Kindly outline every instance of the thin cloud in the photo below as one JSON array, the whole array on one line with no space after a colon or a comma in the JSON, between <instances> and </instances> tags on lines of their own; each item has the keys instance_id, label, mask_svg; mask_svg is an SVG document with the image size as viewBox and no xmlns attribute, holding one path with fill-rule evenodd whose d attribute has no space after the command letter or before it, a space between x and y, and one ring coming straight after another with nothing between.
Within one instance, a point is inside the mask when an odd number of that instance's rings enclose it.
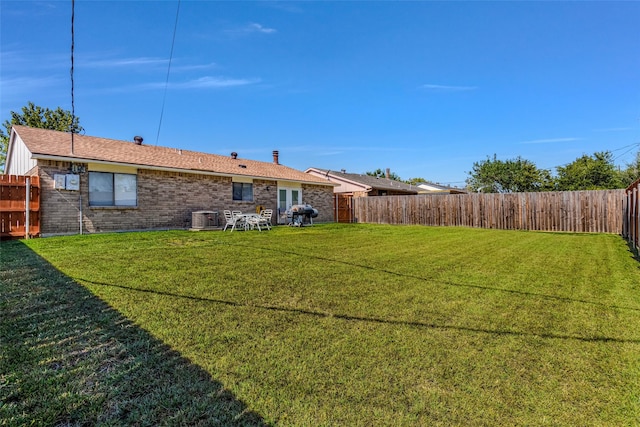
<instances>
[{"instance_id":1,"label":"thin cloud","mask_svg":"<svg viewBox=\"0 0 640 427\"><path fill-rule=\"evenodd\" d=\"M19 72L23 74L25 72L17 71L25 69L33 73L34 68L39 70L46 69L57 69L61 67L65 67L70 64L68 55L56 54L42 54L31 51L22 51L18 50L4 50L0 52L0 63L11 64L11 70L17 73Z\"/></svg>"},{"instance_id":2,"label":"thin cloud","mask_svg":"<svg viewBox=\"0 0 640 427\"><path fill-rule=\"evenodd\" d=\"M319 156L331 156L340 155L344 153L344 151L327 151L323 152L317 152L316 154Z\"/></svg>"},{"instance_id":3,"label":"thin cloud","mask_svg":"<svg viewBox=\"0 0 640 427\"><path fill-rule=\"evenodd\" d=\"M257 34L255 33L262 34L273 34L278 31L275 29L266 27L258 23L250 23L243 27L229 30L225 30L227 34L236 35L242 35Z\"/></svg>"},{"instance_id":4,"label":"thin cloud","mask_svg":"<svg viewBox=\"0 0 640 427\"><path fill-rule=\"evenodd\" d=\"M520 142L520 144L542 144L555 143L570 142L582 140L582 138L570 137L566 138L558 138L540 139L536 140L524 141Z\"/></svg>"},{"instance_id":5,"label":"thin cloud","mask_svg":"<svg viewBox=\"0 0 640 427\"><path fill-rule=\"evenodd\" d=\"M65 81L61 78L55 77L20 77L16 78L2 79L0 83L4 96L14 95L31 91L36 90L54 87L58 87Z\"/></svg>"},{"instance_id":6,"label":"thin cloud","mask_svg":"<svg viewBox=\"0 0 640 427\"><path fill-rule=\"evenodd\" d=\"M189 71L203 70L207 69L218 68L218 65L215 63L211 63L207 64L203 64L185 65L179 65L173 64L171 68L172 71L180 72Z\"/></svg>"},{"instance_id":7,"label":"thin cloud","mask_svg":"<svg viewBox=\"0 0 640 427\"><path fill-rule=\"evenodd\" d=\"M165 58L149 57L136 57L132 58L110 59L104 59L88 60L78 63L78 65L90 68L125 68L148 67L164 67L168 66L169 60ZM212 62L205 64L182 64L179 59L174 59L171 68L172 72L181 72L203 70L217 68L217 64Z\"/></svg>"},{"instance_id":8,"label":"thin cloud","mask_svg":"<svg viewBox=\"0 0 640 427\"><path fill-rule=\"evenodd\" d=\"M234 87L245 86L259 83L261 79L237 79L221 77L206 76L197 79L181 82L169 83L168 88L171 89L213 89ZM151 83L140 86L141 89L156 89L165 87L165 83Z\"/></svg>"},{"instance_id":9,"label":"thin cloud","mask_svg":"<svg viewBox=\"0 0 640 427\"><path fill-rule=\"evenodd\" d=\"M277 30L272 28L267 28L257 23L251 23L247 26L245 31L252 32L257 32L267 34L277 33Z\"/></svg>"},{"instance_id":10,"label":"thin cloud","mask_svg":"<svg viewBox=\"0 0 640 427\"><path fill-rule=\"evenodd\" d=\"M422 89L433 91L449 92L468 91L476 90L478 88L474 86L465 86L447 85L429 84L425 84L419 87Z\"/></svg>"},{"instance_id":11,"label":"thin cloud","mask_svg":"<svg viewBox=\"0 0 640 427\"><path fill-rule=\"evenodd\" d=\"M168 63L168 59L148 57L139 57L137 58L107 59L85 61L78 64L79 65L92 68L112 68L125 67L146 66L165 65Z\"/></svg>"},{"instance_id":12,"label":"thin cloud","mask_svg":"<svg viewBox=\"0 0 640 427\"><path fill-rule=\"evenodd\" d=\"M0 108L4 116L7 116L10 110L17 111L29 100L41 105L56 105L53 103L58 103L68 95L69 82L68 78L48 76L50 77L28 77L6 78L0 79Z\"/></svg>"}]
</instances>

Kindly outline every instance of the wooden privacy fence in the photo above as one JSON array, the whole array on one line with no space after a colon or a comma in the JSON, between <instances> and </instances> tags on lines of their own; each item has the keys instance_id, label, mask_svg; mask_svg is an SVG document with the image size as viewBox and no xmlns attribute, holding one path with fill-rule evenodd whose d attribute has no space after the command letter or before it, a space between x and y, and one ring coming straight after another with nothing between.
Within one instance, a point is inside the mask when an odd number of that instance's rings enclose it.
<instances>
[{"instance_id":1,"label":"wooden privacy fence","mask_svg":"<svg viewBox=\"0 0 640 427\"><path fill-rule=\"evenodd\" d=\"M523 193L486 194L482 193L464 194L429 194L406 196L361 197L353 199L354 215L356 222L394 224L408 224L438 226L462 226L482 228L524 230L579 232L594 232L622 234L625 190L614 190Z\"/></svg>"},{"instance_id":2,"label":"wooden privacy fence","mask_svg":"<svg viewBox=\"0 0 640 427\"><path fill-rule=\"evenodd\" d=\"M34 237L40 235L40 178L35 176L0 175L0 239L23 238Z\"/></svg>"},{"instance_id":3,"label":"wooden privacy fence","mask_svg":"<svg viewBox=\"0 0 640 427\"><path fill-rule=\"evenodd\" d=\"M625 190L624 222L623 229L623 235L637 252L640 252L640 179L638 179Z\"/></svg>"}]
</instances>

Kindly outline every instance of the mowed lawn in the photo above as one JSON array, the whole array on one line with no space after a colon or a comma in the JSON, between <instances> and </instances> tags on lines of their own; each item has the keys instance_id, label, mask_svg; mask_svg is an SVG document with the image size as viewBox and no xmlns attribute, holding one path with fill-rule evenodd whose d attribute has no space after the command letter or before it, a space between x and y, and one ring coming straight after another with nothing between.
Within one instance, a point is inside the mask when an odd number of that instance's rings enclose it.
<instances>
[{"instance_id":1,"label":"mowed lawn","mask_svg":"<svg viewBox=\"0 0 640 427\"><path fill-rule=\"evenodd\" d=\"M621 237L601 234L568 234L409 226L325 224L301 228L275 227L271 232L150 232L61 237L2 243L0 299L0 425L232 425L355 426L640 425L640 264Z\"/></svg>"}]
</instances>

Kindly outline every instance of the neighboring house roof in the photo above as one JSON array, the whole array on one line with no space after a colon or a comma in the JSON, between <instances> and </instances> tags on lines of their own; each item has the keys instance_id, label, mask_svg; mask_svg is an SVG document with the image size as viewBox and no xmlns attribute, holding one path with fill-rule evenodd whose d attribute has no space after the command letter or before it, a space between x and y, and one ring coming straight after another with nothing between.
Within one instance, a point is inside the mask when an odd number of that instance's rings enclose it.
<instances>
[{"instance_id":1,"label":"neighboring house roof","mask_svg":"<svg viewBox=\"0 0 640 427\"><path fill-rule=\"evenodd\" d=\"M34 159L104 163L131 166L141 168L183 171L228 176L240 176L310 183L322 185L333 185L325 180L319 179L303 172L274 162L265 162L185 150L136 143L97 137L73 134L73 153L71 149L71 133L14 125L7 155L5 171L9 170L10 154L17 135Z\"/></svg>"},{"instance_id":2,"label":"neighboring house roof","mask_svg":"<svg viewBox=\"0 0 640 427\"><path fill-rule=\"evenodd\" d=\"M304 172L318 176L325 176L327 180L331 180L335 182L341 182L353 184L363 188L364 191L371 191L372 189L402 192L409 194L417 194L418 190L415 186L394 180L361 174L348 173L341 171L335 171L317 168L309 168Z\"/></svg>"},{"instance_id":3,"label":"neighboring house roof","mask_svg":"<svg viewBox=\"0 0 640 427\"><path fill-rule=\"evenodd\" d=\"M466 193L466 190L454 187L445 186L428 182L424 182L420 183L416 183L417 188L418 186L419 191L423 190L427 192L431 192L456 193Z\"/></svg>"}]
</instances>

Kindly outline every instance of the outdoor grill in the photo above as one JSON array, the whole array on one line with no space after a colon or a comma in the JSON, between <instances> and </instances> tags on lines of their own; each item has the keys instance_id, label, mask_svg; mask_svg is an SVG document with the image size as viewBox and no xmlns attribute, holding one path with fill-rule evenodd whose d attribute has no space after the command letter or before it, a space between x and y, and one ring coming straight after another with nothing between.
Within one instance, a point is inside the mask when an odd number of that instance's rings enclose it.
<instances>
[{"instance_id":1,"label":"outdoor grill","mask_svg":"<svg viewBox=\"0 0 640 427\"><path fill-rule=\"evenodd\" d=\"M313 218L316 218L318 215L318 210L307 204L300 204L298 205L293 205L290 209L286 211L288 221L288 225L301 227L305 224L313 225Z\"/></svg>"}]
</instances>

